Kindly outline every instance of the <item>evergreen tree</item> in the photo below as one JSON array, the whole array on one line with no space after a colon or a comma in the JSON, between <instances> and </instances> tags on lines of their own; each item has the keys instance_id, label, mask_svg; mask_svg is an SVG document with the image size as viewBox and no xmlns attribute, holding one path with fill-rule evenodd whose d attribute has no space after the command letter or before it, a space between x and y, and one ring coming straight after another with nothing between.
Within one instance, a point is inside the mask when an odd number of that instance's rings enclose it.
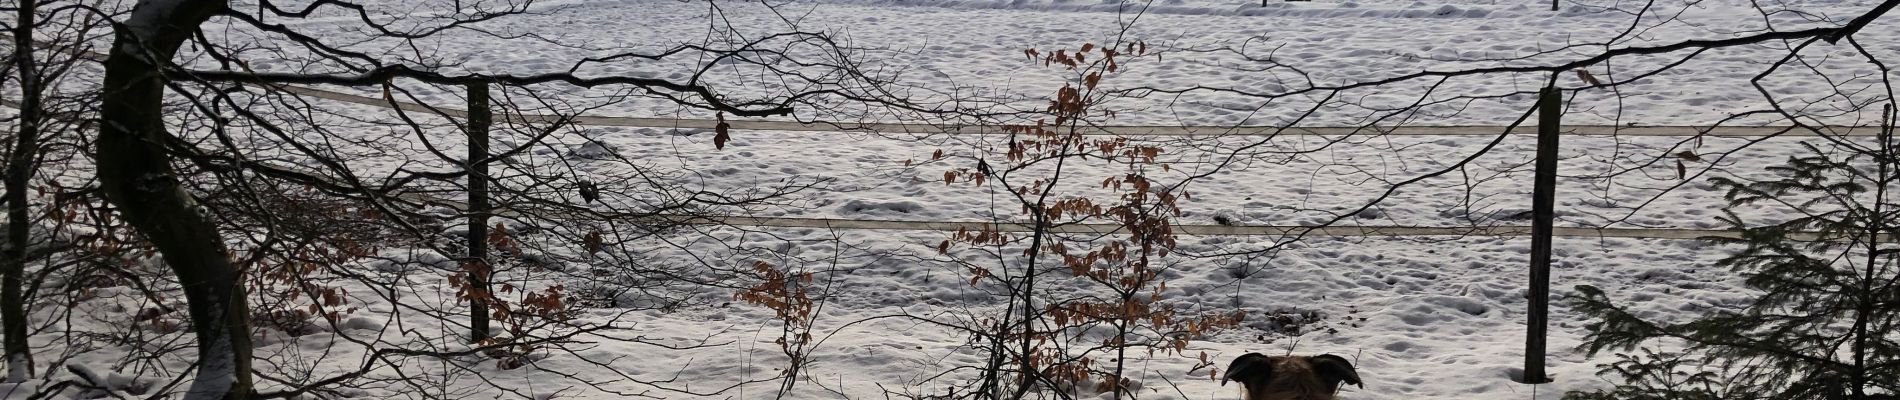
<instances>
[{"instance_id":1,"label":"evergreen tree","mask_svg":"<svg viewBox=\"0 0 1900 400\"><path fill-rule=\"evenodd\" d=\"M1900 171L1890 126L1874 139L1831 138L1820 145L1804 143L1803 151L1780 165L1768 167L1769 178L1757 180L1715 178L1711 182L1727 192L1723 221L1744 232L1737 238L1711 239L1736 250L1717 264L1743 276L1747 286L1761 295L1740 307L1716 310L1682 323L1664 323L1647 320L1614 303L1602 289L1581 285L1571 303L1594 320L1582 346L1592 356L1606 349L1617 351L1617 361L1602 365L1601 376L1621 381L1615 389L1568 395L1572 399L1900 399L1900 322L1899 247L1893 241L1900 225L1900 205L1894 201L1896 171ZM1735 209L1766 204L1801 210L1797 217L1763 226L1748 226ZM1680 352L1659 351L1655 348L1680 348Z\"/></svg>"}]
</instances>

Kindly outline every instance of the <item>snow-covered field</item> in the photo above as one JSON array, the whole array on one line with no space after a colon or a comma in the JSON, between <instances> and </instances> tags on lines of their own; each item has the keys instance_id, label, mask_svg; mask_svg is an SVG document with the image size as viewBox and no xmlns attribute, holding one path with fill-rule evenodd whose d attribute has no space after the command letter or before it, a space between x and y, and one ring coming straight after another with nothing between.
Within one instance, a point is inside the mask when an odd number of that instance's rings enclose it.
<instances>
[{"instance_id":1,"label":"snow-covered field","mask_svg":"<svg viewBox=\"0 0 1900 400\"><path fill-rule=\"evenodd\" d=\"M1106 80L1111 87L1157 89L1114 100L1115 125L1504 125L1523 115L1543 73L1402 82L1344 92L1329 101L1305 94L1272 100L1247 95L1368 81L1422 71L1537 64L1586 57L1606 48L1653 45L1837 24L1873 6L1871 1L1654 3L1650 18L1632 20L1641 2L1569 2L1553 13L1545 2L1271 1L1164 0L1150 4L1084 0L815 0L773 4L642 0L560 0L536 3L534 13L486 22L413 44L366 40L344 14L277 22L365 53L442 60L445 72L532 74L565 71L578 59L629 50L651 52L706 39L712 30L742 27L749 35L795 29L828 32L862 50L853 57L926 103L969 90L997 100L996 108L1034 106L1068 79L1022 51L1140 40L1155 48ZM1246 311L1242 326L1195 338L1180 355L1130 356L1141 399L1238 399L1196 364L1201 352L1220 366L1246 352L1342 355L1354 361L1366 385L1342 390L1342 399L1555 399L1565 391L1605 387L1592 360L1576 350L1586 323L1561 301L1574 285L1596 285L1657 319L1679 318L1750 299L1734 274L1712 267L1724 248L1686 240L1557 238L1549 360L1555 383L1523 386L1508 377L1523 361L1530 238L1305 238L1267 256L1201 256L1265 249L1280 237L1182 237L1164 272L1163 302L1187 314ZM947 394L984 361L967 335L932 322L961 323L1002 312L1005 301L993 288L973 284L967 262L1006 268L976 251L937 251L949 232L703 227L629 240L616 261L676 268L743 269L762 252L783 268L813 272L824 289L811 332L819 339L790 398L878 398ZM575 179L633 185L640 179L713 193L738 193L801 181L815 184L772 206L720 210L755 216L924 221L1021 220L996 186L945 185L943 171L999 160L1005 137L743 131L715 152L710 132L689 129L580 127L510 162L564 166ZM453 371L425 384L380 381L331 396L430 398L609 398L635 393L668 398L779 398L779 326L772 311L736 302L730 285L646 288L693 300L681 307L586 308L576 321L620 328L575 353L548 353L524 368L500 369L492 360L464 356L462 367L412 358L376 371L383 378L404 371ZM1444 169L1494 141L1496 128L1466 136L1133 138L1171 148L1161 182L1191 180L1179 224L1308 225L1324 223L1380 197L1392 183ZM1706 178L1761 176L1761 167L1798 152L1800 139L1629 137L1565 137L1557 210L1558 226L1718 229L1722 196ZM453 352L467 345L438 337L456 326L413 318L425 311L459 310L445 257L430 250L395 248L361 267L392 283L378 287L337 280L352 295L338 326L299 336L265 330L256 353L278 371L301 371L313 379L372 363L368 347L406 346ZM1609 90L1585 90L1570 100L1566 124L1635 125L1775 124L1762 116L1724 120L1769 105L1749 80L1787 52L1786 42L1707 51L1675 69ZM1405 187L1343 224L1450 227L1528 224L1534 136L1512 136L1465 169ZM1847 46L1816 45L1802 54L1830 59L1813 69L1770 73L1758 89L1794 100L1825 124L1866 124L1871 113L1841 108L1860 99L1834 96L1835 87L1864 88L1878 81ZM386 110L314 99L335 132L362 132L365 143L326 143L359 158L350 168L363 177L425 167L400 158L427 151L415 139L366 122L391 117ZM144 299L121 287L108 289L73 310L36 309L48 325L73 331L143 322ZM542 92L598 115L709 118L703 111L616 90L551 87ZM189 359L123 360L137 346L176 346L153 340L79 354L65 363L113 375L127 387L171 380L149 365L180 372ZM206 29L215 42L264 44L239 53L258 71L305 72L325 68L251 30ZM579 73L685 79L700 60L620 61L587 65ZM1064 194L1105 197L1101 179L1126 172L1122 164L1094 163L1064 168ZM1857 39L1869 53L1900 56L1900 17L1870 24ZM794 112L799 120L922 119L916 113L845 107ZM1602 80L1620 80L1683 56L1631 57L1589 67ZM417 0L372 4L376 18L421 17L447 1ZM308 163L273 137L244 144L254 159ZM706 82L740 93L756 90L743 71L711 68ZM406 86L422 101L460 109L460 92L423 85ZM1750 220L1772 221L1793 215L1793 209L1765 205L1736 211ZM1088 293L1088 284L1055 280L1044 292ZM674 175L639 176L610 153ZM1416 113L1385 114L1417 102L1428 86L1437 90ZM545 250L567 258L587 258L570 243ZM461 155L466 144L449 139L428 144ZM34 343L55 355L64 344L47 335ZM1286 330L1284 313L1317 316ZM1581 79L1563 72L1558 85L1582 87ZM327 87L374 97L376 89ZM665 381L661 389L628 380ZM1678 160L1695 176L1678 177Z\"/></svg>"}]
</instances>

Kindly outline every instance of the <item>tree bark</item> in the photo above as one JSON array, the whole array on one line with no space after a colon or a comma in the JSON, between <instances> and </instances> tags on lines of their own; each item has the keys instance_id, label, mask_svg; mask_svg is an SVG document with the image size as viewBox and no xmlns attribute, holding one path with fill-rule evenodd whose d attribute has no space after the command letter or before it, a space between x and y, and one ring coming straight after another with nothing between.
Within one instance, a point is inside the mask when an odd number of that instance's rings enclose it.
<instances>
[{"instance_id":1,"label":"tree bark","mask_svg":"<svg viewBox=\"0 0 1900 400\"><path fill-rule=\"evenodd\" d=\"M7 241L0 272L0 329L4 334L4 353L7 369L6 382L22 382L34 375L28 340L26 315L22 290L27 248L30 244L31 224L29 218L28 185L36 169L41 113L41 82L33 48L33 35L36 22L36 1L20 1L14 33L14 67L18 73L22 96L16 142L8 160L4 184L8 218Z\"/></svg>"},{"instance_id":2,"label":"tree bark","mask_svg":"<svg viewBox=\"0 0 1900 400\"><path fill-rule=\"evenodd\" d=\"M140 0L125 23L115 26L115 41L106 63L101 129L97 143L98 174L102 189L126 221L154 244L183 287L198 346L197 376L186 393L185 399L244 399L253 395L251 368L252 347L247 318L248 309L240 272L231 259L212 217L186 191L164 144L169 137L163 118L162 97L167 79L161 71L197 27L226 6L221 0Z\"/></svg>"}]
</instances>

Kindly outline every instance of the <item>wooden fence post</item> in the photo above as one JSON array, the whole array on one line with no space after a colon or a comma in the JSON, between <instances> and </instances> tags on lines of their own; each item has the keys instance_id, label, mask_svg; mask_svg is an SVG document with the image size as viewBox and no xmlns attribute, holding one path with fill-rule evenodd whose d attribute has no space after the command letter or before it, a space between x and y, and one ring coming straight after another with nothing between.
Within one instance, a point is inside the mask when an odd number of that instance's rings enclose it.
<instances>
[{"instance_id":1,"label":"wooden fence post","mask_svg":"<svg viewBox=\"0 0 1900 400\"><path fill-rule=\"evenodd\" d=\"M1523 383L1534 384L1551 382L1545 371L1546 333L1548 322L1549 272L1554 222L1554 198L1559 139L1561 94L1553 84L1542 89L1538 100L1539 128L1536 152L1533 203L1533 219L1528 322Z\"/></svg>"},{"instance_id":2,"label":"wooden fence post","mask_svg":"<svg viewBox=\"0 0 1900 400\"><path fill-rule=\"evenodd\" d=\"M492 119L489 91L487 83L471 83L467 85L468 91L468 107L467 126L468 154L466 160L468 207L467 257L469 261L466 267L471 296L471 342L477 342L491 337L488 300L491 295L489 281L492 269L487 260L488 236L487 222L490 211L487 189L488 169L485 159L489 157L489 132Z\"/></svg>"}]
</instances>

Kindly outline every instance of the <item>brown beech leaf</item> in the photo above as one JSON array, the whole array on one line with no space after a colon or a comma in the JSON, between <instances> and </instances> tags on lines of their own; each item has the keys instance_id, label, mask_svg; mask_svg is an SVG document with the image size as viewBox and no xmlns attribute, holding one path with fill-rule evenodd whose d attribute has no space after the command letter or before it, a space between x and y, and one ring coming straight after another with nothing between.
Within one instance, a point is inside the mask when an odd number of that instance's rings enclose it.
<instances>
[{"instance_id":1,"label":"brown beech leaf","mask_svg":"<svg viewBox=\"0 0 1900 400\"><path fill-rule=\"evenodd\" d=\"M1589 72L1586 70L1578 69L1574 70L1579 79L1588 84L1594 86L1600 86L1603 84Z\"/></svg>"},{"instance_id":2,"label":"brown beech leaf","mask_svg":"<svg viewBox=\"0 0 1900 400\"><path fill-rule=\"evenodd\" d=\"M718 113L717 118L718 122L715 128L716 134L713 139L716 149L722 150L730 138L729 130L731 126L723 119L723 113Z\"/></svg>"},{"instance_id":3,"label":"brown beech leaf","mask_svg":"<svg viewBox=\"0 0 1900 400\"><path fill-rule=\"evenodd\" d=\"M587 250L591 254L598 253L603 250L603 241L599 231L592 231L584 236L584 244Z\"/></svg>"}]
</instances>

